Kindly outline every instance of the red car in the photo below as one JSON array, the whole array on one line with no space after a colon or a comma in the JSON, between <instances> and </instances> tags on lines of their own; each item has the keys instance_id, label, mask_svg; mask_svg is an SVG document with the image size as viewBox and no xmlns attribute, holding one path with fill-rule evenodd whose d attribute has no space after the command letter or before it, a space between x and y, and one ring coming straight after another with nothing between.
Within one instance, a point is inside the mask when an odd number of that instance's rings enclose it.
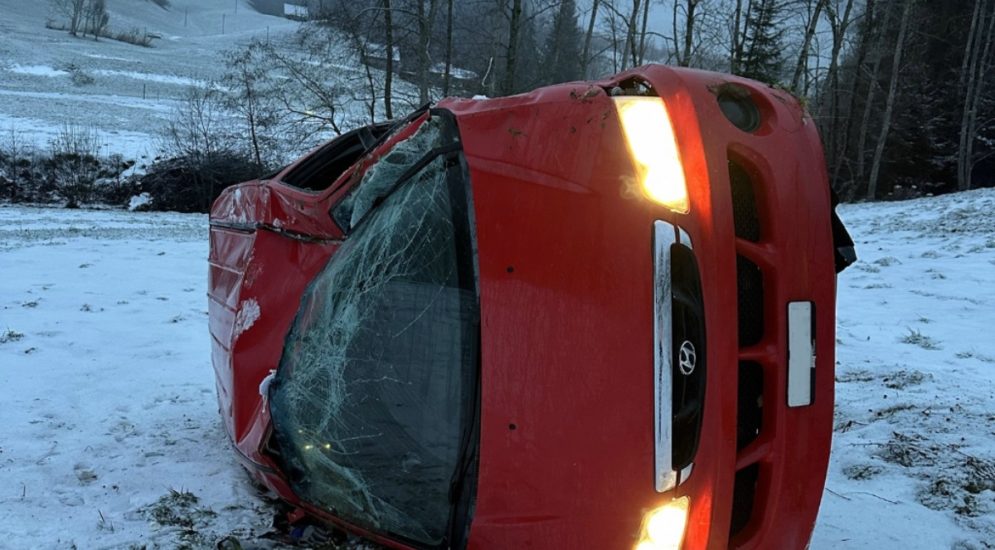
<instances>
[{"instance_id":1,"label":"red car","mask_svg":"<svg viewBox=\"0 0 995 550\"><path fill-rule=\"evenodd\" d=\"M833 413L835 274L853 260L852 242L836 217L816 124L786 92L729 75L647 65L598 82L569 83L498 99L447 99L398 121L361 128L335 139L272 177L231 187L216 201L211 215L210 324L220 406L227 430L249 471L301 513L394 548L789 549L806 547L817 515L829 456Z\"/></svg>"}]
</instances>

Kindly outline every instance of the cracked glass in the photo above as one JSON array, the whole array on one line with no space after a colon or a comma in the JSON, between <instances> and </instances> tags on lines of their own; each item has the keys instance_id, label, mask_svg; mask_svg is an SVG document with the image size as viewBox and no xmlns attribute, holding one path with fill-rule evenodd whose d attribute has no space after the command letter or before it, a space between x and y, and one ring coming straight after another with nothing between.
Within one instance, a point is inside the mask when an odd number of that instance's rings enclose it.
<instances>
[{"instance_id":1,"label":"cracked glass","mask_svg":"<svg viewBox=\"0 0 995 550\"><path fill-rule=\"evenodd\" d=\"M444 129L444 121L433 118L374 165L335 213L353 231L305 293L269 394L276 446L294 491L303 499L357 525L428 545L444 545L457 496L450 488L458 481L473 417L479 325L464 171L454 154L430 156L451 134ZM405 181L397 179L419 165L423 166Z\"/></svg>"}]
</instances>

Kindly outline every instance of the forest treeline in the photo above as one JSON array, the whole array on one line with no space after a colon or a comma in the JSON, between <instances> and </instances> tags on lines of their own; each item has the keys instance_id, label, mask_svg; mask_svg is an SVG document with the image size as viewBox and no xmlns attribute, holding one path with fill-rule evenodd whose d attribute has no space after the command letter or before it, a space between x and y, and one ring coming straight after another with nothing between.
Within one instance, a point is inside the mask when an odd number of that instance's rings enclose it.
<instances>
[{"instance_id":1,"label":"forest treeline","mask_svg":"<svg viewBox=\"0 0 995 550\"><path fill-rule=\"evenodd\" d=\"M193 87L162 133L160 160L126 184L131 190L153 194L152 208L204 211L223 186L269 172L327 139L357 126L402 116L419 105L450 95L506 96L549 84L600 77L646 63L656 62L737 74L790 91L804 103L821 131L830 180L843 200L905 198L995 185L995 0L389 0L249 0L259 11L284 14L301 20L296 32L254 39L236 46L224 54L221 77L206 86ZM0 142L0 198L44 202L59 197L71 204L86 201L87 188L73 195L60 189L81 189L75 179L64 184L54 169L27 169L24 158L11 154ZM101 0L55 0L73 33L73 6L82 6L77 31L93 33L94 13L103 12ZM81 157L95 167L100 163L74 150L87 150L86 140L66 139L46 157L56 163ZM88 134L69 127L63 134L77 137ZM169 2L154 0L168 10Z\"/></svg>"},{"instance_id":2,"label":"forest treeline","mask_svg":"<svg viewBox=\"0 0 995 550\"><path fill-rule=\"evenodd\" d=\"M366 62L366 73L353 86L339 79L365 102L368 121L393 117L397 110L450 94L508 95L552 83L599 77L650 61L734 73L787 89L804 101L821 130L832 184L848 200L914 196L995 185L995 90L992 85L995 62L995 0L669 0L309 0L297 45L319 57L325 52L335 64L334 43L347 47ZM307 111L340 131L341 93L326 94L325 108ZM246 49L246 62L254 50L263 64L289 61L274 44L257 44ZM294 79L305 85L315 85L313 74ZM672 21L666 29L656 25L662 18Z\"/></svg>"}]
</instances>

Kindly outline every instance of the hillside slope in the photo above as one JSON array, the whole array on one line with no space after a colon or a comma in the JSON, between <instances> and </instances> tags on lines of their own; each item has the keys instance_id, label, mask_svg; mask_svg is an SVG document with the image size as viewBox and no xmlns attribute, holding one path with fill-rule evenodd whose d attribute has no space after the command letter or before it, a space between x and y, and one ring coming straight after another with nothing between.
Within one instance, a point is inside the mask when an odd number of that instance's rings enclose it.
<instances>
[{"instance_id":1,"label":"hillside slope","mask_svg":"<svg viewBox=\"0 0 995 550\"><path fill-rule=\"evenodd\" d=\"M68 122L96 128L105 144L105 153L121 153L135 158L155 151L154 137L188 87L218 76L223 68L219 62L221 53L253 38L277 37L295 30L296 24L285 19L261 14L253 10L247 0L172 0L167 10L148 0L107 0L111 30L161 35L150 49L113 40L72 37L64 31L46 28L46 20L62 21L51 10L48 2L24 2L20 0L0 0L0 89L0 134L14 128L36 144L43 145ZM90 83L73 82L74 73L93 79Z\"/></svg>"}]
</instances>

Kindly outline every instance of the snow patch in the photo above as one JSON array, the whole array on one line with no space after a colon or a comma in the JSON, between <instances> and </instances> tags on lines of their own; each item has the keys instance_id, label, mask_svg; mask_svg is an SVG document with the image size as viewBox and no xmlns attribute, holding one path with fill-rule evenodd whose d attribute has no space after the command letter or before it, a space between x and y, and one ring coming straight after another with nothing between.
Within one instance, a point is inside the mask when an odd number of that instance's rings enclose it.
<instances>
[{"instance_id":1,"label":"snow patch","mask_svg":"<svg viewBox=\"0 0 995 550\"><path fill-rule=\"evenodd\" d=\"M8 69L12 73L36 76L53 77L60 77L69 75L67 71L56 69L50 66L44 65L15 65Z\"/></svg>"},{"instance_id":2,"label":"snow patch","mask_svg":"<svg viewBox=\"0 0 995 550\"><path fill-rule=\"evenodd\" d=\"M234 335L236 338L254 325L259 318L261 313L259 304L253 297L242 302L239 310L236 316L234 328Z\"/></svg>"},{"instance_id":3,"label":"snow patch","mask_svg":"<svg viewBox=\"0 0 995 550\"><path fill-rule=\"evenodd\" d=\"M276 373L276 369L271 369L265 378L261 382L259 386L259 393L264 399L268 399L268 390L270 385L275 377Z\"/></svg>"},{"instance_id":4,"label":"snow patch","mask_svg":"<svg viewBox=\"0 0 995 550\"><path fill-rule=\"evenodd\" d=\"M96 75L121 77L167 84L172 84L184 86L204 86L204 82L196 79L180 76L132 71L126 71L106 69L99 69L92 72Z\"/></svg>"},{"instance_id":5,"label":"snow patch","mask_svg":"<svg viewBox=\"0 0 995 550\"><path fill-rule=\"evenodd\" d=\"M148 207L154 201L148 192L144 192L142 193L131 197L129 201L128 210L133 211L144 209Z\"/></svg>"},{"instance_id":6,"label":"snow patch","mask_svg":"<svg viewBox=\"0 0 995 550\"><path fill-rule=\"evenodd\" d=\"M82 54L86 57L97 59L111 60L122 61L132 63L141 63L141 61L139 60L121 57L103 55L101 54L93 54L90 53L86 54Z\"/></svg>"}]
</instances>

